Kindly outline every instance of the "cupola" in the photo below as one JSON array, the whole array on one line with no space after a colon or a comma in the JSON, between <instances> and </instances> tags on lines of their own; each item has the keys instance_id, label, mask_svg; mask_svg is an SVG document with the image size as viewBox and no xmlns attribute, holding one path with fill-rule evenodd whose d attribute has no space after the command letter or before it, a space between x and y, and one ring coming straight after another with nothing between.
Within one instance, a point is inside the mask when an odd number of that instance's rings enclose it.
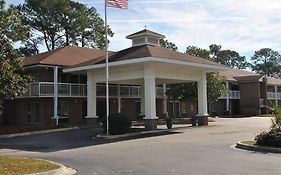
<instances>
[{"instance_id":1,"label":"cupola","mask_svg":"<svg viewBox=\"0 0 281 175\"><path fill-rule=\"evenodd\" d=\"M143 30L130 35L126 36L127 39L131 39L132 41L132 46L147 45L145 44L152 45L160 46L160 40L161 38L165 38L165 36L149 30L145 29Z\"/></svg>"}]
</instances>

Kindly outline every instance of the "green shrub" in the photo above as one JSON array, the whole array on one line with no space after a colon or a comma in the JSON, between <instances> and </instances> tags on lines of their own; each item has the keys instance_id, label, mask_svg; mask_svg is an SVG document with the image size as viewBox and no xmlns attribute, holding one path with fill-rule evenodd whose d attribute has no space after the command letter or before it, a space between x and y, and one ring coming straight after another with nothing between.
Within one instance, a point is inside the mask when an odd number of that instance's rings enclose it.
<instances>
[{"instance_id":1,"label":"green shrub","mask_svg":"<svg viewBox=\"0 0 281 175\"><path fill-rule=\"evenodd\" d=\"M273 112L274 116L272 119L272 123L271 128L274 129L281 129L281 108L275 108Z\"/></svg>"},{"instance_id":2,"label":"green shrub","mask_svg":"<svg viewBox=\"0 0 281 175\"><path fill-rule=\"evenodd\" d=\"M273 112L274 116L271 120L272 121L271 130L269 131L265 131L256 136L255 140L256 140L257 145L267 146L276 147L280 147L281 149L281 108L275 108Z\"/></svg>"},{"instance_id":3,"label":"green shrub","mask_svg":"<svg viewBox=\"0 0 281 175\"><path fill-rule=\"evenodd\" d=\"M117 113L109 115L109 133L113 135L118 134L123 134L128 132L132 124L131 120L130 119L127 115L119 113ZM106 132L106 128L107 126L106 121L106 117L104 117L102 121L103 122L103 126L104 132Z\"/></svg>"},{"instance_id":4,"label":"green shrub","mask_svg":"<svg viewBox=\"0 0 281 175\"><path fill-rule=\"evenodd\" d=\"M256 136L255 141L256 139L256 143L257 145L266 146L277 147L281 148L281 130L279 129L271 129L271 130L267 132L268 131L265 131Z\"/></svg>"}]
</instances>

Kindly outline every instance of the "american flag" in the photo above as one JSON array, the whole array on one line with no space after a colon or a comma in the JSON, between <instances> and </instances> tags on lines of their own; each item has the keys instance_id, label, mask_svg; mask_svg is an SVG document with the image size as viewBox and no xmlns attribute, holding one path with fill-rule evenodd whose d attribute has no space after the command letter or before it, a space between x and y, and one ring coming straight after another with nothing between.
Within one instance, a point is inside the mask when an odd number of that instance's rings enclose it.
<instances>
[{"instance_id":1,"label":"american flag","mask_svg":"<svg viewBox=\"0 0 281 175\"><path fill-rule=\"evenodd\" d=\"M112 7L124 9L128 9L128 0L107 0L107 2L106 6L108 7Z\"/></svg>"}]
</instances>

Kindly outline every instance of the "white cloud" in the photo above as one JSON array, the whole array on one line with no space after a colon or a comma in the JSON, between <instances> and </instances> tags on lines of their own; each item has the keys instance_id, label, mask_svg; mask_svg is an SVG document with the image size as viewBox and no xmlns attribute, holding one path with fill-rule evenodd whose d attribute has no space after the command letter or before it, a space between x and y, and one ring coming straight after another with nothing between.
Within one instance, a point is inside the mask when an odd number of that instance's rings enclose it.
<instances>
[{"instance_id":1,"label":"white cloud","mask_svg":"<svg viewBox=\"0 0 281 175\"><path fill-rule=\"evenodd\" d=\"M232 49L244 53L249 53L264 47L270 47L281 52L281 35L280 31L281 25L281 1L277 0L246 0L242 1L232 0L214 0L210 1L204 0L199 1L193 0L189 0L159 1L161 0L154 1L148 0L138 4L138 6L133 6L136 2L132 0L131 3L133 4L129 10L129 16L118 15L111 19L113 30L118 28L123 23L140 26L148 25L156 29L161 29L155 32L164 33L168 39L178 45L181 51L184 51L186 46L190 45L194 45L207 48L209 44L215 43L220 44L226 49ZM127 30L122 30L123 34L119 36L119 43L122 39L122 36L128 34L132 31L128 26Z\"/></svg>"},{"instance_id":2,"label":"white cloud","mask_svg":"<svg viewBox=\"0 0 281 175\"><path fill-rule=\"evenodd\" d=\"M221 44L226 49L232 49L244 53L253 53L254 51L264 47L270 47L281 52L281 0L245 0L241 1L233 0L146 0L129 0L129 10L123 10L112 8L108 9L109 24L116 35L111 39L110 50L119 50L130 46L132 44L124 38L127 35L142 29L146 26L150 29L166 35L167 39L175 43L180 49L180 51L185 51L186 46L193 45L206 48L213 43ZM96 7L103 18L104 8L104 0L77 0L80 2ZM22 1L23 0L9 0L14 3Z\"/></svg>"}]
</instances>

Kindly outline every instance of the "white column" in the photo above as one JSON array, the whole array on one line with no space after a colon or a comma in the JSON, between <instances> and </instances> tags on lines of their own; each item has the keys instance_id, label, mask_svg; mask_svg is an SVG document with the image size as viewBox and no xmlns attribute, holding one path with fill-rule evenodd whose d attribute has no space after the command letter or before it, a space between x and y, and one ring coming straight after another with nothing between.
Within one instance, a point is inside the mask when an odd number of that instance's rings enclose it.
<instances>
[{"instance_id":1,"label":"white column","mask_svg":"<svg viewBox=\"0 0 281 175\"><path fill-rule=\"evenodd\" d=\"M145 99L144 101L145 97L144 84L143 82L140 87L141 102L141 115L145 115Z\"/></svg>"},{"instance_id":2,"label":"white column","mask_svg":"<svg viewBox=\"0 0 281 175\"><path fill-rule=\"evenodd\" d=\"M92 73L91 72L87 72L87 114L86 118L98 118L96 114L96 105L97 87L95 79Z\"/></svg>"},{"instance_id":3,"label":"white column","mask_svg":"<svg viewBox=\"0 0 281 175\"><path fill-rule=\"evenodd\" d=\"M206 73L204 72L201 73L201 78L198 82L198 116L208 116L207 105L207 90Z\"/></svg>"},{"instance_id":4,"label":"white column","mask_svg":"<svg viewBox=\"0 0 281 175\"><path fill-rule=\"evenodd\" d=\"M59 123L58 116L59 118L58 113L58 66L55 66L54 69L54 119L56 119L56 125L60 124Z\"/></svg>"},{"instance_id":5,"label":"white column","mask_svg":"<svg viewBox=\"0 0 281 175\"><path fill-rule=\"evenodd\" d=\"M167 101L166 88L166 84L163 84L163 98L164 96L163 101L163 109L162 113L167 116L168 116L167 111Z\"/></svg>"},{"instance_id":6,"label":"white column","mask_svg":"<svg viewBox=\"0 0 281 175\"><path fill-rule=\"evenodd\" d=\"M278 107L278 88L275 84L274 88L275 92L275 107Z\"/></svg>"},{"instance_id":7,"label":"white column","mask_svg":"<svg viewBox=\"0 0 281 175\"><path fill-rule=\"evenodd\" d=\"M156 117L156 92L155 81L155 77L151 75L152 76L146 77L144 79L144 88L145 94L144 92L145 109L145 118L143 119L158 119L158 117Z\"/></svg>"},{"instance_id":8,"label":"white column","mask_svg":"<svg viewBox=\"0 0 281 175\"><path fill-rule=\"evenodd\" d=\"M230 113L230 104L229 93L227 93L226 96L226 111L229 111ZM230 82L226 81L226 88L229 89L229 83Z\"/></svg>"},{"instance_id":9,"label":"white column","mask_svg":"<svg viewBox=\"0 0 281 175\"><path fill-rule=\"evenodd\" d=\"M118 109L118 113L121 113L121 101L120 88L120 84L118 84L118 96L117 101Z\"/></svg>"}]
</instances>

